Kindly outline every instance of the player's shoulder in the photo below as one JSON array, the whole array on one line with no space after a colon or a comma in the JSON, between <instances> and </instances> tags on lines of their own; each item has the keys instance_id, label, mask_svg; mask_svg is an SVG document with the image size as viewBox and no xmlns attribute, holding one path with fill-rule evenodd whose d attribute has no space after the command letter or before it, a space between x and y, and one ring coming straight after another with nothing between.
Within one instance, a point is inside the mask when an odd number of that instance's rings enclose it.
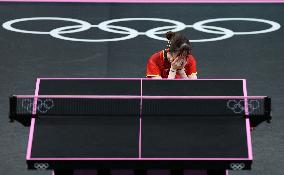
<instances>
[{"instance_id":1,"label":"player's shoulder","mask_svg":"<svg viewBox=\"0 0 284 175\"><path fill-rule=\"evenodd\" d=\"M196 62L196 61L195 57L191 54L187 57L187 61L189 62L193 62L191 63L195 62Z\"/></svg>"},{"instance_id":2,"label":"player's shoulder","mask_svg":"<svg viewBox=\"0 0 284 175\"><path fill-rule=\"evenodd\" d=\"M156 52L151 55L150 60L158 60L162 59L165 53L164 54L164 50L160 50Z\"/></svg>"}]
</instances>

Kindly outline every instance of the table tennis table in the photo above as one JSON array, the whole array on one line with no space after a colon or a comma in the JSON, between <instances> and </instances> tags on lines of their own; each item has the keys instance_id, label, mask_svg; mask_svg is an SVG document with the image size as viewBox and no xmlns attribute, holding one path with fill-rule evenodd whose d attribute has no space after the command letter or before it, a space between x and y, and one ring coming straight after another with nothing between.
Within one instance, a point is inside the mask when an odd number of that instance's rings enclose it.
<instances>
[{"instance_id":1,"label":"table tennis table","mask_svg":"<svg viewBox=\"0 0 284 175\"><path fill-rule=\"evenodd\" d=\"M102 173L114 169L135 169L137 174L150 169L170 169L174 172L180 172L185 169L207 169L209 174L227 175L229 170L250 170L253 158L249 118L243 117L249 111L235 111L227 108L224 113L220 112L228 103L228 99L235 97L247 97L246 79L209 79L187 80L180 79L176 80L134 78L38 78L36 82L35 94L29 98L33 99L38 98L34 104L30 107L34 117L29 121L30 131L26 158L28 169L53 169L54 175L73 174L76 169L98 169ZM39 102L42 108L55 108L59 101L63 109L70 112L62 114L56 112L45 115L46 109L38 109ZM72 98L71 106L64 108L66 98ZM82 111L92 111L95 115L82 115ZM96 100L90 105L83 100ZM265 107L264 112L269 112L269 108ZM14 104L12 108L20 108ZM38 102L39 98L46 99ZM22 96L23 99L30 96ZM201 111L204 115L199 115ZM50 101L53 97L54 101Z\"/></svg>"}]
</instances>

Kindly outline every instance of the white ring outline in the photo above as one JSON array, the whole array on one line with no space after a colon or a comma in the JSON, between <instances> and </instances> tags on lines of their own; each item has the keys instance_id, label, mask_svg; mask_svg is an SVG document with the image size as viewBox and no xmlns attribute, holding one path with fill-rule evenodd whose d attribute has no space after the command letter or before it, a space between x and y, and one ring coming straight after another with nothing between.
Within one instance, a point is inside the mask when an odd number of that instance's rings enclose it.
<instances>
[{"instance_id":1,"label":"white ring outline","mask_svg":"<svg viewBox=\"0 0 284 175\"><path fill-rule=\"evenodd\" d=\"M207 30L202 28L203 25L206 24L214 22L231 21L247 21L260 22L265 23L271 25L271 27L267 29L263 30L246 32L234 32L235 35L244 35L257 34L266 33L278 30L281 27L280 24L277 23L273 21L263 19L253 18L216 18L214 19L210 19L197 22L193 24L196 28L194 29L207 33L220 34L224 34L217 31L209 30Z\"/></svg>"},{"instance_id":2,"label":"white ring outline","mask_svg":"<svg viewBox=\"0 0 284 175\"><path fill-rule=\"evenodd\" d=\"M157 34L163 34L168 31L156 32L155 31L163 30L167 28L174 28L172 31L176 32L184 29L187 27L191 27L199 31L207 33L216 34L223 34L223 36L214 38L194 40L189 40L192 42L203 42L216 41L226 39L231 37L234 35L244 35L265 33L275 31L279 29L282 26L276 22L268 20L263 19L251 18L218 18L205 20L197 22L192 25L186 25L181 22L167 19L157 18L130 18L114 19L102 22L98 25L93 25L85 21L70 18L50 17L34 17L30 18L26 18L16 19L3 23L3 28L11 31L23 33L36 34L49 34L54 37L60 39L75 41L90 42L98 42L117 41L129 39L133 38L139 35L145 35L151 38L161 40L165 40L167 39L157 36ZM75 22L82 25L68 26L62 27L54 29L49 32L34 31L30 31L19 29L12 27L12 24L19 22L28 21L33 20L57 20ZM208 23L224 21L238 21L236 20L247 21L260 22L265 23L271 25L271 27L267 29L263 30L246 32L235 32L231 30L225 28L214 26L209 26L203 25ZM128 36L118 38L106 39L81 39L62 36L59 34L64 34L81 32L89 29L92 27L97 27L104 31L109 32L121 34L128 34ZM126 21L131 21L133 20L139 20L167 22L175 24L177 26L166 26L154 28L149 30L145 32L138 32L137 30L121 26L108 25L111 23ZM77 29L64 31L64 30L75 28ZM112 28L121 29L117 30L110 29ZM210 29L215 29L213 30L207 30Z\"/></svg>"},{"instance_id":3,"label":"white ring outline","mask_svg":"<svg viewBox=\"0 0 284 175\"><path fill-rule=\"evenodd\" d=\"M129 28L121 26L115 26L109 25L109 27L116 28L123 30L129 30L129 33L126 33L129 35L122 37L118 38L106 39L85 39L73 38L60 35L60 31L64 30L63 31L67 29L81 27L78 25L74 25L76 26L67 26L54 29L50 31L50 35L56 38L64 40L73 41L90 42L101 42L118 41L125 40L135 38L137 35L138 37L138 32L136 30ZM91 27L99 27L99 25L91 25ZM125 34L124 32L123 34Z\"/></svg>"},{"instance_id":4,"label":"white ring outline","mask_svg":"<svg viewBox=\"0 0 284 175\"><path fill-rule=\"evenodd\" d=\"M230 166L232 169L233 170L243 170L241 169L245 168L245 164L243 163L231 163Z\"/></svg>"},{"instance_id":5,"label":"white ring outline","mask_svg":"<svg viewBox=\"0 0 284 175\"><path fill-rule=\"evenodd\" d=\"M185 24L181 22L168 19L158 18L121 18L119 19L113 19L102 22L98 24L100 29L106 31L106 32L110 32L122 34L127 34L129 33L124 33L120 31L116 31L108 28L109 24L112 23L128 21L152 21L165 22L174 24L179 28L175 30L172 32L179 31L180 28L184 28L182 27L186 25ZM139 35L147 35L147 34L149 30L145 32L138 32ZM151 28L150 30L152 30ZM161 34L163 34L162 32Z\"/></svg>"},{"instance_id":6,"label":"white ring outline","mask_svg":"<svg viewBox=\"0 0 284 175\"><path fill-rule=\"evenodd\" d=\"M37 104L37 111L41 113L46 113L54 107L54 101L51 99L38 99ZM50 103L50 105L47 105L47 103Z\"/></svg>"},{"instance_id":7,"label":"white ring outline","mask_svg":"<svg viewBox=\"0 0 284 175\"><path fill-rule=\"evenodd\" d=\"M50 32L35 31L31 31L19 29L12 27L13 24L20 22L26 21L43 20L51 20L66 21L73 22L81 24L81 28L69 31L63 31L62 34L70 33L74 33L83 31L87 30L91 28L91 24L85 21L80 20L71 18L52 17L33 17L31 18L23 18L11 20L6 22L2 24L2 27L8 30L16 32L32 34L50 34Z\"/></svg>"},{"instance_id":8,"label":"white ring outline","mask_svg":"<svg viewBox=\"0 0 284 175\"><path fill-rule=\"evenodd\" d=\"M126 27L120 26L110 25L108 24L113 23L127 21L156 21L172 23L176 25L177 26L170 26L173 27L177 27L171 31L175 32L180 31L186 28L185 24L181 22L172 20L159 18L123 18L121 19L115 19L109 20L102 22L97 25L93 25L90 27L97 27L102 30L108 32L122 34L128 34L128 36L119 38L107 39L81 39L66 37L59 34L61 30L64 30L69 29L75 27L80 27L78 26L70 26L53 29L50 33L50 35L56 38L73 41L94 42L100 42L117 41L129 39L137 37L139 35L145 35L151 38L151 31L158 28L151 29L145 32L138 32L137 30ZM118 29L127 31L128 29L128 32L121 31L110 29L112 28L118 28ZM158 33L156 34L165 34L167 31Z\"/></svg>"},{"instance_id":9,"label":"white ring outline","mask_svg":"<svg viewBox=\"0 0 284 175\"><path fill-rule=\"evenodd\" d=\"M222 40L230 38L234 36L234 32L232 30L220 27L214 26L201 26L204 28L209 28L221 31L225 31L223 33L219 33L224 35L219 37L213 38L205 39L193 40L189 40L192 42L206 42L215 41ZM190 27L194 28L195 30L199 30L199 28L195 26L195 24L191 25L187 25Z\"/></svg>"},{"instance_id":10,"label":"white ring outline","mask_svg":"<svg viewBox=\"0 0 284 175\"><path fill-rule=\"evenodd\" d=\"M209 28L217 30L223 31L223 36L218 37L214 38L205 39L189 40L191 42L205 42L216 41L230 38L231 37L234 35L234 32L228 29L220 27L214 26L203 26L201 27L208 28ZM172 28L175 26L162 26L164 27L160 27L154 28L152 29L147 31L146 35L151 38L154 39L160 40L167 41L167 39L162 37L157 36L157 34L162 34L166 33L166 31L162 32L154 32L158 30L163 30ZM195 26L193 25L185 25L185 28L193 28L197 30ZM176 30L178 31L174 31L175 32L182 31L180 30ZM170 30L172 31L174 30Z\"/></svg>"},{"instance_id":11,"label":"white ring outline","mask_svg":"<svg viewBox=\"0 0 284 175\"><path fill-rule=\"evenodd\" d=\"M47 163L34 163L34 168L36 168L38 170L44 170L48 168L49 166L49 164Z\"/></svg>"}]
</instances>

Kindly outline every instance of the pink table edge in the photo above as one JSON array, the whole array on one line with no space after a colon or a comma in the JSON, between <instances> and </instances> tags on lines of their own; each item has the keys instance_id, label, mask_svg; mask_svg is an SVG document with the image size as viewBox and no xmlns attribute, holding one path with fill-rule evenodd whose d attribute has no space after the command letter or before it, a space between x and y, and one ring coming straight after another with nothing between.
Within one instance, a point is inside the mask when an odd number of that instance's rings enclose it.
<instances>
[{"instance_id":1,"label":"pink table edge","mask_svg":"<svg viewBox=\"0 0 284 175\"><path fill-rule=\"evenodd\" d=\"M245 3L243 4L250 3L284 3L284 0L240 0L0 0L0 2L68 2L87 3Z\"/></svg>"},{"instance_id":2,"label":"pink table edge","mask_svg":"<svg viewBox=\"0 0 284 175\"><path fill-rule=\"evenodd\" d=\"M141 148L139 148L139 154L140 156L137 158L32 158L31 156L32 144L34 129L35 123L35 119L33 118L31 122L28 145L27 151L26 160L252 160L252 148L250 130L250 126L249 121L247 118L246 121L247 138L248 152L248 157L242 158L142 158L141 155L140 154ZM46 80L52 80L56 79L63 80L91 80L106 79L104 78L37 78L35 92L35 103L37 100L39 91L39 87L41 79ZM246 80L244 79L197 79L200 80L242 80L243 82L243 91L244 97L247 97L247 93ZM130 80L128 79L135 80L140 80L142 84L142 78L125 78L127 79L119 78L108 78L108 80ZM33 108L33 114L35 114L35 110L36 102ZM141 119L140 121L140 127L141 125ZM141 131L138 133L141 134ZM142 97L142 93L141 91L141 95Z\"/></svg>"}]
</instances>

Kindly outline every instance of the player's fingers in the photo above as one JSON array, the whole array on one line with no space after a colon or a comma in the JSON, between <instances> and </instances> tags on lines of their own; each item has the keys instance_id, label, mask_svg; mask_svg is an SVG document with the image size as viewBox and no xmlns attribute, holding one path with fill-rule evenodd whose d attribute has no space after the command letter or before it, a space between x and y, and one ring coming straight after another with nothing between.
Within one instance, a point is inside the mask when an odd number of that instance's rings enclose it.
<instances>
[{"instance_id":1,"label":"player's fingers","mask_svg":"<svg viewBox=\"0 0 284 175\"><path fill-rule=\"evenodd\" d=\"M179 60L175 62L175 65L179 67L183 65L181 64L183 64L181 60Z\"/></svg>"},{"instance_id":2,"label":"player's fingers","mask_svg":"<svg viewBox=\"0 0 284 175\"><path fill-rule=\"evenodd\" d=\"M177 56L175 60L180 61L183 59L179 56L178 57Z\"/></svg>"},{"instance_id":3,"label":"player's fingers","mask_svg":"<svg viewBox=\"0 0 284 175\"><path fill-rule=\"evenodd\" d=\"M186 58L184 57L177 57L176 59L177 61L186 62Z\"/></svg>"},{"instance_id":4,"label":"player's fingers","mask_svg":"<svg viewBox=\"0 0 284 175\"><path fill-rule=\"evenodd\" d=\"M177 63L179 60L180 59L173 59L175 60L171 63L173 64Z\"/></svg>"},{"instance_id":5,"label":"player's fingers","mask_svg":"<svg viewBox=\"0 0 284 175\"><path fill-rule=\"evenodd\" d=\"M185 59L182 64L182 68L183 67L187 64L187 61Z\"/></svg>"},{"instance_id":6,"label":"player's fingers","mask_svg":"<svg viewBox=\"0 0 284 175\"><path fill-rule=\"evenodd\" d=\"M180 61L176 59L171 63L172 66L176 66L175 67L180 65Z\"/></svg>"}]
</instances>

